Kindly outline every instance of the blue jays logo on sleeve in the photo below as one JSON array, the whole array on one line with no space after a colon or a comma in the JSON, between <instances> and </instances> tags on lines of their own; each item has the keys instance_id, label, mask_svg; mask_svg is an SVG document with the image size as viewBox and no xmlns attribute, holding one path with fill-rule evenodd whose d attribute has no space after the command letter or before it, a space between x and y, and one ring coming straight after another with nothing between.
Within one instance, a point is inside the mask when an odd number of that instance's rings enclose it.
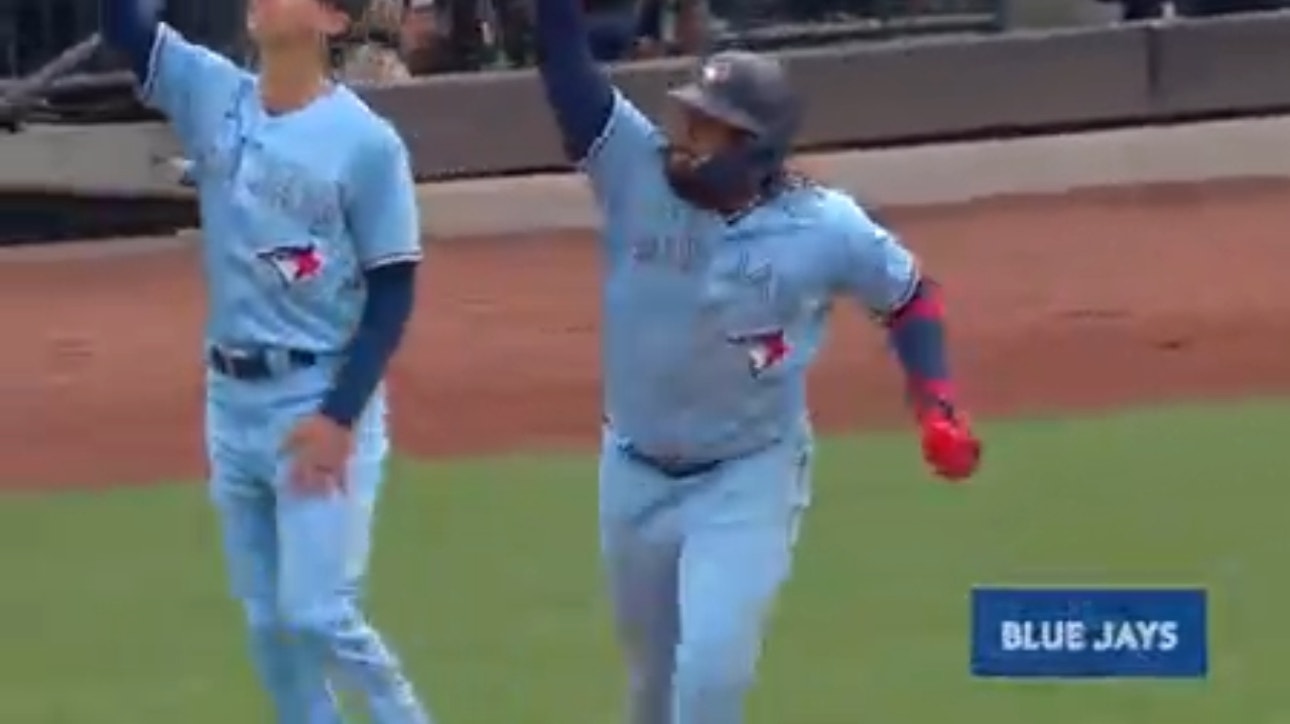
<instances>
[{"instance_id":1,"label":"blue jays logo on sleeve","mask_svg":"<svg viewBox=\"0 0 1290 724\"><path fill-rule=\"evenodd\" d=\"M325 261L322 254L316 245L312 244L284 245L258 252L257 257L275 271L283 283L288 286L308 281L317 277L322 273Z\"/></svg>"}]
</instances>

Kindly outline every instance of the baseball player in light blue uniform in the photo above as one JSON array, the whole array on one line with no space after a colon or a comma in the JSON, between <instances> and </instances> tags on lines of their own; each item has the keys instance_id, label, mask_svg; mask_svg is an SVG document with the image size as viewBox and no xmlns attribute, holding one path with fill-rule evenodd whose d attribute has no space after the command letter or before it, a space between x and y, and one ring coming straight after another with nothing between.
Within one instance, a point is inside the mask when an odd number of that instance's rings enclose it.
<instances>
[{"instance_id":1,"label":"baseball player in light blue uniform","mask_svg":"<svg viewBox=\"0 0 1290 724\"><path fill-rule=\"evenodd\" d=\"M675 132L663 133L606 80L590 59L578 0L536 0L541 77L568 153L588 176L602 217L605 428L600 472L602 552L629 672L629 721L633 724L738 724L744 721L744 698L753 681L763 630L776 593L789 574L800 518L809 501L812 438L806 407L806 371L820 349L827 313L838 295L854 299L884 324L905 375L926 458L934 471L949 480L967 479L977 468L981 447L957 405L946 359L940 297L909 252L846 194L792 174L785 165L802 111L780 63L746 51L721 53L700 62L693 82L671 92L679 118Z\"/></svg>"},{"instance_id":2,"label":"baseball player in light blue uniform","mask_svg":"<svg viewBox=\"0 0 1290 724\"><path fill-rule=\"evenodd\" d=\"M233 591L244 607L255 662L281 724L326 724L342 721L330 683L361 692L376 724L423 724L429 720L396 658L359 610L359 595L368 557L373 517L389 445L382 377L412 309L415 274L421 255L414 185L405 147L394 129L329 74L326 38L340 34L365 5L355 0L251 0L247 20L260 54L260 71L254 76L157 21L144 0L102 0L103 36L129 56L145 101L166 114L181 141L200 197L208 303L206 439L211 467L211 495L219 515Z\"/></svg>"}]
</instances>

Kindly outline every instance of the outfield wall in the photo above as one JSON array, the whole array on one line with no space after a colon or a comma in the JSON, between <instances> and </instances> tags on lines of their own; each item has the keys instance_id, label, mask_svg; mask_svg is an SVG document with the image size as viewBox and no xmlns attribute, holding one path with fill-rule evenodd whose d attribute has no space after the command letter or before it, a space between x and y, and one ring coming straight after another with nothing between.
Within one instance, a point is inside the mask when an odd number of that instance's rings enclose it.
<instances>
[{"instance_id":1,"label":"outfield wall","mask_svg":"<svg viewBox=\"0 0 1290 724\"><path fill-rule=\"evenodd\" d=\"M1278 118L1220 122L1024 139L806 156L806 163L824 179L849 190L871 206L953 203L1002 194L1056 193L1081 188L1146 183L1259 178L1290 179L1290 153L1278 153L1275 149L1290 148L1290 116ZM583 180L574 176L556 174L523 178L428 183L418 187L424 228L434 238L517 233L536 234L553 229L593 229L598 222ZM145 253L197 243L193 233L104 243L73 243L0 249L0 261L41 261L60 258Z\"/></svg>"},{"instance_id":2,"label":"outfield wall","mask_svg":"<svg viewBox=\"0 0 1290 724\"><path fill-rule=\"evenodd\" d=\"M887 147L1109 128L1290 113L1290 83L1284 69L1290 66L1290 12L1200 20L1173 20L1131 25L1007 33L984 37L907 39L783 53L810 105L801 151ZM432 77L364 92L372 104L395 121L412 149L417 176L423 180L509 176L565 169L539 82L530 70ZM0 135L0 189L126 196L173 195L177 189L152 160L176 151L173 139L159 123L34 128L20 134ZM613 76L630 97L650 113L663 109L665 89L684 75L687 61L665 60L616 66Z\"/></svg>"},{"instance_id":3,"label":"outfield wall","mask_svg":"<svg viewBox=\"0 0 1290 724\"><path fill-rule=\"evenodd\" d=\"M1290 178L1290 116L1261 119L1228 121L1007 140L803 156L804 164L821 179L850 191L870 206L951 203L1004 194L1055 193L1079 188L1128 184L1250 178ZM434 236L527 232L543 229L594 229L597 219L583 180L566 174L522 178L449 182L422 185L420 193L426 230Z\"/></svg>"},{"instance_id":4,"label":"outfield wall","mask_svg":"<svg viewBox=\"0 0 1290 724\"><path fill-rule=\"evenodd\" d=\"M1290 12L1085 28L1010 32L992 36L911 38L785 52L781 54L808 103L807 121L800 142L802 150L870 148L1222 117L1290 112ZM420 178L450 178L523 173L562 168L561 148L537 78L531 71L429 79L370 91L369 100L399 125L412 149ZM666 109L666 89L685 78L690 61L666 60L617 66L612 74L623 91L648 113L658 115Z\"/></svg>"}]
</instances>

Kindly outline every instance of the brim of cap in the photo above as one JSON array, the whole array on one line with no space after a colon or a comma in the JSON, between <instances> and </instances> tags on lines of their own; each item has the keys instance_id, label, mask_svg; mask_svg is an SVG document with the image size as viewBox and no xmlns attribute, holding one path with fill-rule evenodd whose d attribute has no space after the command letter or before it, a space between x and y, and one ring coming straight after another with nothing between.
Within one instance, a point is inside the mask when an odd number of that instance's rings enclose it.
<instances>
[{"instance_id":1,"label":"brim of cap","mask_svg":"<svg viewBox=\"0 0 1290 724\"><path fill-rule=\"evenodd\" d=\"M749 133L758 134L763 132L762 124L743 111L704 90L699 84L691 83L668 91L668 96L690 109Z\"/></svg>"}]
</instances>

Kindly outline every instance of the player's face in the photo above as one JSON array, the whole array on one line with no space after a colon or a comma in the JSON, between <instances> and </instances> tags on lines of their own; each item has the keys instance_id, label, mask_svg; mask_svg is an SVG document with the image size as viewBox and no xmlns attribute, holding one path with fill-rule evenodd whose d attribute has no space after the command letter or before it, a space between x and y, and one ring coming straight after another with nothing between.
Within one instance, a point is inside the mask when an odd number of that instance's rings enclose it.
<instances>
[{"instance_id":1,"label":"player's face","mask_svg":"<svg viewBox=\"0 0 1290 724\"><path fill-rule=\"evenodd\" d=\"M251 37L261 47L307 42L314 43L321 36L333 35L344 29L344 19L342 15L320 0L251 0L248 4L247 26Z\"/></svg>"},{"instance_id":2,"label":"player's face","mask_svg":"<svg viewBox=\"0 0 1290 724\"><path fill-rule=\"evenodd\" d=\"M670 133L671 145L679 152L696 159L704 159L715 155L737 143L739 139L739 131L723 122L685 106L680 106L674 126Z\"/></svg>"},{"instance_id":3,"label":"player's face","mask_svg":"<svg viewBox=\"0 0 1290 724\"><path fill-rule=\"evenodd\" d=\"M721 210L740 207L753 192L743 184L717 188L701 178L700 169L707 160L744 141L743 132L719 120L685 106L680 106L675 123L669 134L669 144L666 159L666 172L673 189L680 197L702 208Z\"/></svg>"}]
</instances>

